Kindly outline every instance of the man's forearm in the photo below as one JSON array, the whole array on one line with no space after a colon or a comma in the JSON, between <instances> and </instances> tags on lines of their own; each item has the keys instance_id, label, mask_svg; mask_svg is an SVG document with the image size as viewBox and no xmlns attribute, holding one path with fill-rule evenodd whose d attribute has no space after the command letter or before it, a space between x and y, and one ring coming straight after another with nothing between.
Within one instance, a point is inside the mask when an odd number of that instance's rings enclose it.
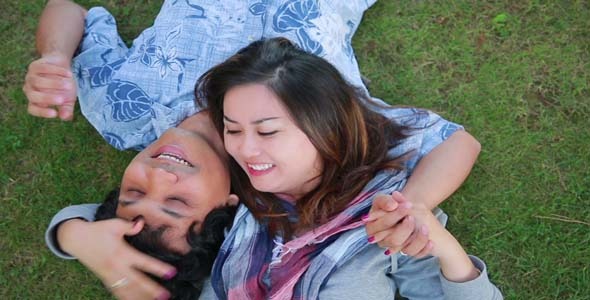
<instances>
[{"instance_id":1,"label":"man's forearm","mask_svg":"<svg viewBox=\"0 0 590 300\"><path fill-rule=\"evenodd\" d=\"M439 145L421 159L412 174L402 192L409 201L416 205L422 205L429 209L432 209L437 206L459 188L470 172L480 151L481 146L478 141L465 131L457 131L448 139Z\"/></svg>"},{"instance_id":2,"label":"man's forearm","mask_svg":"<svg viewBox=\"0 0 590 300\"><path fill-rule=\"evenodd\" d=\"M62 0L50 0L42 13L36 35L36 45L38 53L42 56L53 55L58 55L70 59L72 58L82 38L84 30L84 22L87 11L82 7L72 1Z\"/></svg>"}]
</instances>

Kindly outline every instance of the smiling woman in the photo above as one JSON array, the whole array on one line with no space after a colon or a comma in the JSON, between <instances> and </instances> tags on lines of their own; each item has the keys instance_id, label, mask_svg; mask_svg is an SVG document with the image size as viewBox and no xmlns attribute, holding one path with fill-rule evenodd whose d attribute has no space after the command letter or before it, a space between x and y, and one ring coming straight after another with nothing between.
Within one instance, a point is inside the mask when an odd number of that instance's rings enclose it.
<instances>
[{"instance_id":1,"label":"smiling woman","mask_svg":"<svg viewBox=\"0 0 590 300\"><path fill-rule=\"evenodd\" d=\"M254 188L260 191L270 193L279 193L288 199L298 199L309 192L319 184L323 168L322 161L317 150L301 129L296 125L275 94L263 84L253 84L234 87L225 94L224 108L224 138L226 150L246 172Z\"/></svg>"},{"instance_id":2,"label":"smiling woman","mask_svg":"<svg viewBox=\"0 0 590 300\"><path fill-rule=\"evenodd\" d=\"M502 299L500 292L487 278L484 262L469 256L429 209L418 209L411 214L408 209L412 207L398 191L404 188L415 160L428 153L452 135L462 137L460 127L430 112L411 108L393 108L370 98L361 90L350 85L332 64L298 47L284 37L256 41L201 76L197 83L197 103L207 102L212 120L219 133L223 135L225 148L231 157L230 168L234 190L248 209L241 207L216 259L211 278L218 299L393 299L397 292L410 299ZM383 252L376 244L376 236L366 236L364 224L390 222L388 226L375 225L383 230L394 224L416 221L420 226L418 235L429 235L433 246L424 247L434 254L421 260L410 258L400 252L390 258L390 250ZM396 199L387 218L375 212L368 214L372 205L374 210L391 197L380 195L394 193ZM444 222L444 214L439 214L440 221Z\"/></svg>"}]
</instances>

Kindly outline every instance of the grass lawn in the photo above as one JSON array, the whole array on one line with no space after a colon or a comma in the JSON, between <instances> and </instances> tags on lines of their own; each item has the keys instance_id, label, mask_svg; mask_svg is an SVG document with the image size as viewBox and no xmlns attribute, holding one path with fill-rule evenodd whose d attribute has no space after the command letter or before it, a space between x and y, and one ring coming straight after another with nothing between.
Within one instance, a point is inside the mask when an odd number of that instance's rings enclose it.
<instances>
[{"instance_id":1,"label":"grass lawn","mask_svg":"<svg viewBox=\"0 0 590 300\"><path fill-rule=\"evenodd\" d=\"M482 144L483 150L470 178L442 207L450 214L449 227L469 251L485 259L491 276L508 299L590 299L590 111L590 4L586 1L450 1L403 1L381 0L368 11L353 40L362 73L372 81L370 88L372 95L393 103L429 108L466 127ZM133 152L119 152L107 145L78 112L73 123L31 117L26 112L26 100L21 88L28 63L35 59L34 30L45 1L5 0L0 15L0 34L3 44L0 53L0 151L3 157L0 166L0 299L110 299L99 281L79 264L54 257L44 246L43 233L53 213L70 204L98 201L119 179ZM123 36L128 42L152 22L162 1L122 1L80 1L84 6L104 5L116 16Z\"/></svg>"}]
</instances>

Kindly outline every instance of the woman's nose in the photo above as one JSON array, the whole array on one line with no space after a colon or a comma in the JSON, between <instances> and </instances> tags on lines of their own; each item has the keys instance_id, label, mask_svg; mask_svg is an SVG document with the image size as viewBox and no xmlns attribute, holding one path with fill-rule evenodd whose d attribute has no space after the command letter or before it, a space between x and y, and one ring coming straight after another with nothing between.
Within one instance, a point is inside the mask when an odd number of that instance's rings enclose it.
<instances>
[{"instance_id":1,"label":"woman's nose","mask_svg":"<svg viewBox=\"0 0 590 300\"><path fill-rule=\"evenodd\" d=\"M251 136L245 136L242 140L241 142L240 149L242 156L247 158L250 157L254 157L260 154L260 149L259 144L257 139Z\"/></svg>"}]
</instances>

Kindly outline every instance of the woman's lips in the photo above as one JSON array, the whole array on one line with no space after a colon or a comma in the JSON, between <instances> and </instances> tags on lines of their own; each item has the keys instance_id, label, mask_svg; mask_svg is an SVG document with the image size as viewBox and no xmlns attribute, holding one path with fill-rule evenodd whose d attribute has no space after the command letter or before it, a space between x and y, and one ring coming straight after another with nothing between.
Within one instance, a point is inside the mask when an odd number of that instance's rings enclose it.
<instances>
[{"instance_id":1,"label":"woman's lips","mask_svg":"<svg viewBox=\"0 0 590 300\"><path fill-rule=\"evenodd\" d=\"M269 173L273 170L275 166L274 164L264 163L256 163L258 164L252 163L246 163L247 167L248 173L252 175L253 176L259 176L264 175Z\"/></svg>"}]
</instances>

